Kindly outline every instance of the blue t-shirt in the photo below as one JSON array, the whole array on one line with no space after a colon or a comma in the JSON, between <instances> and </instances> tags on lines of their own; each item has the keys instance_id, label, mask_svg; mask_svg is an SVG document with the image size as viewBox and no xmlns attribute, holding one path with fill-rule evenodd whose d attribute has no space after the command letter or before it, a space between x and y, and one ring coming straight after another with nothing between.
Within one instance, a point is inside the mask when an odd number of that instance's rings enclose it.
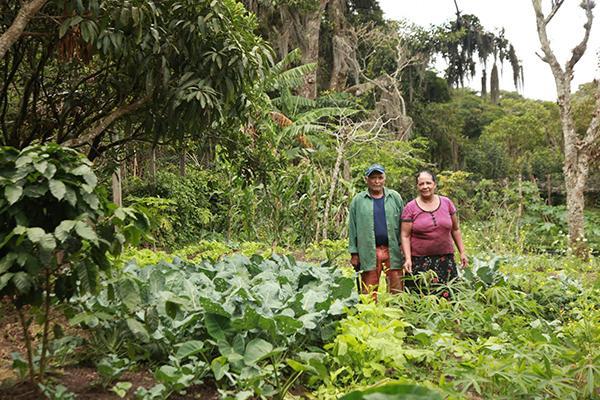
<instances>
[{"instance_id":1,"label":"blue t-shirt","mask_svg":"<svg viewBox=\"0 0 600 400\"><path fill-rule=\"evenodd\" d=\"M388 244L388 239L386 219L385 208L385 196L377 199L372 199L373 201L374 230L375 232L375 242L376 246L384 245L387 246Z\"/></svg>"}]
</instances>

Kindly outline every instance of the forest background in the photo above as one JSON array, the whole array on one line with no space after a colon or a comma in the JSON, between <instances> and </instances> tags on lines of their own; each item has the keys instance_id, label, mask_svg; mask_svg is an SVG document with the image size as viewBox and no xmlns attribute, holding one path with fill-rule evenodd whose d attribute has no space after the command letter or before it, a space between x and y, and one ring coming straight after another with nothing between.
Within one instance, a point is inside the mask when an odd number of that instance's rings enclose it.
<instances>
[{"instance_id":1,"label":"forest background","mask_svg":"<svg viewBox=\"0 0 600 400\"><path fill-rule=\"evenodd\" d=\"M515 50L502 31L488 31L474 15L459 11L444 24L423 28L406 21L386 21L377 1L308 1L261 1L200 3L196 8L175 1L169 13L149 3L116 5L103 2L47 3L41 16L34 17L11 51L3 58L2 144L23 148L32 143L56 142L86 152L105 181L111 178L115 201L144 206L153 219L155 247L173 248L207 238L266 241L276 245L301 245L344 237L348 200L362 187L361 172L371 162L381 162L388 169L388 184L408 200L415 194L411 178L416 170L427 167L441 173L440 191L458 202L465 222L487 225L507 224L503 234L516 236L512 241L530 249L567 250L563 138L559 106L552 102L530 100L499 86L499 70L511 71L516 89L522 82L522 68ZM595 107L595 83L583 84L572 96L575 131L583 138ZM591 157L592 173L586 185L588 242L597 244L598 162ZM476 67L483 72L480 92L464 87L465 81L474 75ZM11 26L19 6L4 2L3 26ZM440 75L430 70L433 57L444 58L448 68Z\"/></svg>"}]
</instances>

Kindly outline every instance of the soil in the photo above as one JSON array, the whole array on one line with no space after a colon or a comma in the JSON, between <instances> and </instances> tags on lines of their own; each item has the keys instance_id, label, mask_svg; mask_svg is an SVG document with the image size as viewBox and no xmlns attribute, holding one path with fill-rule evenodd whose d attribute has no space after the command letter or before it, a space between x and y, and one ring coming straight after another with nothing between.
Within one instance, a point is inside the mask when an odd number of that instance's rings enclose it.
<instances>
[{"instance_id":1,"label":"soil","mask_svg":"<svg viewBox=\"0 0 600 400\"><path fill-rule=\"evenodd\" d=\"M12 368L12 360L11 353L16 352L26 359L26 351L18 315L10 303L1 300L0 305L0 400L39 400L44 398L39 389L28 381L20 380ZM47 382L65 386L77 399L90 400L116 400L120 398L108 388L104 388L99 384L100 380L99 376L93 367L82 365L68 365L59 370L55 369L47 376ZM120 377L119 382L131 382L132 386L125 398L134 399L134 393L139 387L150 388L157 383L150 371L139 371L137 372L126 372ZM185 395L175 394L168 398L176 400L186 400L190 399L215 400L220 399L217 390L212 382L201 386L193 386L188 389ZM57 321L69 335L78 334L85 338L85 332L73 331L63 316L58 314L53 316L53 321ZM32 336L41 331L41 327L33 323L30 329Z\"/></svg>"}]
</instances>

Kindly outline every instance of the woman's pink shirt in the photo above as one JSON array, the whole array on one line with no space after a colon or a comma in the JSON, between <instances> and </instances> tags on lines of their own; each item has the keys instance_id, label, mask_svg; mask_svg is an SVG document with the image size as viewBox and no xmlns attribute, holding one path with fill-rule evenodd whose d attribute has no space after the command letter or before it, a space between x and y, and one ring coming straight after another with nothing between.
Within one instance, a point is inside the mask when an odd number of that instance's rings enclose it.
<instances>
[{"instance_id":1,"label":"woman's pink shirt","mask_svg":"<svg viewBox=\"0 0 600 400\"><path fill-rule=\"evenodd\" d=\"M439 195L440 205L435 211L424 211L417 203L415 198L409 202L404 208L401 218L403 222L412 222L412 230L410 242L412 256L423 256L449 254L454 252L454 244L451 236L452 224L452 215L456 213L457 209L450 199Z\"/></svg>"}]
</instances>

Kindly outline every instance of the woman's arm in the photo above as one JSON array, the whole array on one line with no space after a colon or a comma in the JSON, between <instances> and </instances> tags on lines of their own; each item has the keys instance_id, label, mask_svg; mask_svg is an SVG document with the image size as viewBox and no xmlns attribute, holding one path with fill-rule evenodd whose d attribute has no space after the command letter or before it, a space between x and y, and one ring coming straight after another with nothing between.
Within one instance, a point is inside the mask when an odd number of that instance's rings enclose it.
<instances>
[{"instance_id":1,"label":"woman's arm","mask_svg":"<svg viewBox=\"0 0 600 400\"><path fill-rule=\"evenodd\" d=\"M410 241L412 230L412 222L401 221L401 245L403 253L404 253L405 261L403 266L406 273L412 273L412 263L411 254Z\"/></svg>"},{"instance_id":2,"label":"woman's arm","mask_svg":"<svg viewBox=\"0 0 600 400\"><path fill-rule=\"evenodd\" d=\"M452 223L452 227L451 234L454 242L459 251L460 255L461 264L464 269L468 264L468 258L467 258L463 242L460 228L458 218L456 213L451 215Z\"/></svg>"}]
</instances>

